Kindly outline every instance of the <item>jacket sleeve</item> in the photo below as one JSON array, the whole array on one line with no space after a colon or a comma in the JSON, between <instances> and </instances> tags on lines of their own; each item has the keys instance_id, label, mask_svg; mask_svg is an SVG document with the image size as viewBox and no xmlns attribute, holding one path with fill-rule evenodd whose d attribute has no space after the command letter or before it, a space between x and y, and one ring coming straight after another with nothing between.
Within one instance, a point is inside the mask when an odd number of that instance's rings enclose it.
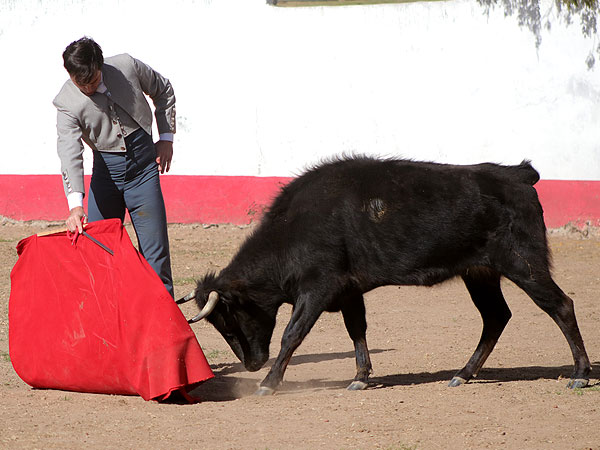
<instances>
[{"instance_id":1,"label":"jacket sleeve","mask_svg":"<svg viewBox=\"0 0 600 450\"><path fill-rule=\"evenodd\" d=\"M80 192L85 194L84 179L82 133L81 128L77 120L59 107L57 107L57 152L61 162L61 171L65 195L75 192Z\"/></svg>"},{"instance_id":2,"label":"jacket sleeve","mask_svg":"<svg viewBox=\"0 0 600 450\"><path fill-rule=\"evenodd\" d=\"M176 133L176 122L175 95L170 81L146 64L132 57L135 70L138 76L142 89L153 101L155 108L155 115L159 134L164 133Z\"/></svg>"}]
</instances>

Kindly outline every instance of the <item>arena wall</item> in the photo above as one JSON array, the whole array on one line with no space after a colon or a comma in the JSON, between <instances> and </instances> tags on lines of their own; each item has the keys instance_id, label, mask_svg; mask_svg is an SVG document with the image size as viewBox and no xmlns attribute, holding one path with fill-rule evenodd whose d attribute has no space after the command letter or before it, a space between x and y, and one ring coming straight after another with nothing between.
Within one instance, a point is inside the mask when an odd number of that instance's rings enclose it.
<instances>
[{"instance_id":1,"label":"arena wall","mask_svg":"<svg viewBox=\"0 0 600 450\"><path fill-rule=\"evenodd\" d=\"M68 43L86 34L100 42L106 55L127 52L153 66L173 82L177 98L178 122L172 171L162 178L169 222L246 223L256 219L282 183L320 161L335 155L357 153L461 164L489 161L511 164L529 158L543 178L537 187L549 228L570 223L600 225L600 81L597 68L589 71L585 62L595 43L582 36L578 23L563 24L553 11L553 1L543 2L544 14L553 24L542 30L539 47L533 34L498 7L487 14L477 1L463 0L357 6L288 8L268 5L265 0L147 0L143 5L133 0L106 0L100 3L81 0L6 0L0 3L0 80L5 88L0 116L3 126L4 164L0 165L0 215L17 220L62 220L67 210L59 174L53 99L66 78L60 54ZM86 150L86 174L91 171L91 151Z\"/></svg>"}]
</instances>

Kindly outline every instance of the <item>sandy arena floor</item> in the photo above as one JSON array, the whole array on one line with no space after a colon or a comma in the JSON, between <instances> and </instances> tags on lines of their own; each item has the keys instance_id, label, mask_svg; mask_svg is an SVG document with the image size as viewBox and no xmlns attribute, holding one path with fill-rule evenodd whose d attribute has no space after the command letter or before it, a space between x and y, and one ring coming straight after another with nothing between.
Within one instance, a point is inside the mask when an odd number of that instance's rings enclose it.
<instances>
[{"instance_id":1,"label":"sandy arena floor","mask_svg":"<svg viewBox=\"0 0 600 450\"><path fill-rule=\"evenodd\" d=\"M2 403L0 410L0 448L48 449L52 448L233 449L485 449L600 449L600 298L600 238L581 238L580 233L558 233L551 236L556 281L574 300L579 323L593 367L591 387L573 391L564 388L573 365L568 345L555 323L515 286L505 281L502 288L514 316L476 381L457 388L447 388L447 382L472 354L481 333L481 320L461 281L452 281L432 288L386 287L367 293L368 338L374 369L369 390L351 393L345 389L355 374L354 349L339 314L323 315L291 361L279 392L269 398L252 395L273 360L257 373L247 373L219 334L207 322L192 326L216 376L193 391L205 401L194 405L158 404L140 398L33 389L21 381L12 368L9 355L8 328L9 273L17 259L15 247L20 239L48 228L48 223L17 223L0 221L0 396ZM176 296L191 291L196 276L224 267L252 227L170 225ZM271 358L278 352L281 334L291 309L284 306L280 314L271 349ZM185 305L184 313L189 316L195 312L194 305Z\"/></svg>"}]
</instances>

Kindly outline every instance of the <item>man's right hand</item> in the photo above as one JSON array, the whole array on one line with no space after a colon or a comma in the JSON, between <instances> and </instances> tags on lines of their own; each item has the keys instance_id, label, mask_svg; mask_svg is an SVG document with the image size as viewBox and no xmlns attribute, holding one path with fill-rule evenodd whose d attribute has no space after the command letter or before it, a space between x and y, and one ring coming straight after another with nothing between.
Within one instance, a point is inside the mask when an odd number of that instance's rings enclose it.
<instances>
[{"instance_id":1,"label":"man's right hand","mask_svg":"<svg viewBox=\"0 0 600 450\"><path fill-rule=\"evenodd\" d=\"M80 235L83 231L83 220L87 221L87 217L85 214L83 207L78 206L71 209L69 217L66 219L66 223L67 229L71 232L79 231Z\"/></svg>"}]
</instances>

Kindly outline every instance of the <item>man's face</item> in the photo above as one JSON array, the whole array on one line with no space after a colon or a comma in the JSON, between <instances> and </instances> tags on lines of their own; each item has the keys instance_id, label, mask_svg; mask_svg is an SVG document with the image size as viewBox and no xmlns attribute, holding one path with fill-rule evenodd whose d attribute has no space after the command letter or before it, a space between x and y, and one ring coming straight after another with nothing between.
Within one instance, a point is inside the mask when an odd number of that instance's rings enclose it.
<instances>
[{"instance_id":1,"label":"man's face","mask_svg":"<svg viewBox=\"0 0 600 450\"><path fill-rule=\"evenodd\" d=\"M96 91L102 79L100 70L98 70L90 82L84 84L77 81L74 77L70 77L74 84L79 88L81 92L88 96L93 95Z\"/></svg>"}]
</instances>

